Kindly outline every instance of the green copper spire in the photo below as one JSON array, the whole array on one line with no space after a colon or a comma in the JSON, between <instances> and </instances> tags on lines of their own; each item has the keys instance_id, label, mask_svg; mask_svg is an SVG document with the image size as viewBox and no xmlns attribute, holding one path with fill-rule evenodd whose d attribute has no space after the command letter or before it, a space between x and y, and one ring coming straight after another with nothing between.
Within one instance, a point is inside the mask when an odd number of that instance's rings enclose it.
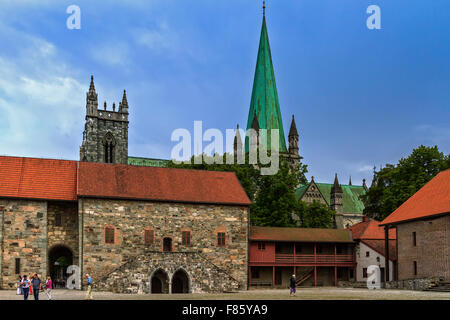
<instances>
[{"instance_id":1,"label":"green copper spire","mask_svg":"<svg viewBox=\"0 0 450 320\"><path fill-rule=\"evenodd\" d=\"M279 129L279 152L287 152L284 132L280 110L271 55L267 30L265 18L263 14L263 20L259 46L256 66L250 107L247 124L247 129L251 129L255 111L257 116L260 129ZM269 151L271 146L270 135L270 131L268 131L268 135L267 142ZM246 138L245 152L249 152L249 143Z\"/></svg>"}]
</instances>

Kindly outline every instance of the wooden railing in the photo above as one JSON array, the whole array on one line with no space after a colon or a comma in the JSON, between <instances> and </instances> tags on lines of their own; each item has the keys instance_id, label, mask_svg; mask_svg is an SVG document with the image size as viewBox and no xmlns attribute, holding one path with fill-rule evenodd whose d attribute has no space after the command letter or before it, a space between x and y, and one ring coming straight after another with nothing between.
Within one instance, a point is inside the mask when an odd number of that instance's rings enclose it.
<instances>
[{"instance_id":1,"label":"wooden railing","mask_svg":"<svg viewBox=\"0 0 450 320\"><path fill-rule=\"evenodd\" d=\"M315 254L275 254L275 261L265 261L251 260L250 263L264 263L287 264L291 264L314 265L335 265L350 264L354 263L353 256L352 254L339 254L335 255L331 254L327 255L321 254L313 255Z\"/></svg>"}]
</instances>

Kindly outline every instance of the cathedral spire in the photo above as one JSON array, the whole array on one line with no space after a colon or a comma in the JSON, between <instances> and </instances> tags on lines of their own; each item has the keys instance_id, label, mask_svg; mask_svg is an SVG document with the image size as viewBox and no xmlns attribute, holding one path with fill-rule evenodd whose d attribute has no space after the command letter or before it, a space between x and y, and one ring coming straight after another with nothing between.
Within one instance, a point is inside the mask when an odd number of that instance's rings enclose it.
<instances>
[{"instance_id":1,"label":"cathedral spire","mask_svg":"<svg viewBox=\"0 0 450 320\"><path fill-rule=\"evenodd\" d=\"M89 96L95 96L96 94L94 82L93 75L91 75L90 85L89 90Z\"/></svg>"},{"instance_id":2,"label":"cathedral spire","mask_svg":"<svg viewBox=\"0 0 450 320\"><path fill-rule=\"evenodd\" d=\"M343 192L338 180L337 173L335 173L335 177L333 185L331 189L331 193L341 193Z\"/></svg>"},{"instance_id":3,"label":"cathedral spire","mask_svg":"<svg viewBox=\"0 0 450 320\"><path fill-rule=\"evenodd\" d=\"M292 119L290 128L288 136L289 152L289 153L294 155L298 155L299 148L298 147L298 137L299 139L298 132L296 126L294 115L292 115Z\"/></svg>"},{"instance_id":4,"label":"cathedral spire","mask_svg":"<svg viewBox=\"0 0 450 320\"><path fill-rule=\"evenodd\" d=\"M279 129L279 152L287 152L285 137L281 115L279 101L277 91L273 66L266 23L264 14L262 24L257 60L254 77L252 93L247 125L247 129L252 128L254 114L256 114L260 128L269 130L274 129ZM267 148L269 151L271 147L270 132L267 133ZM249 142L246 140L245 152L249 152Z\"/></svg>"},{"instance_id":5,"label":"cathedral spire","mask_svg":"<svg viewBox=\"0 0 450 320\"><path fill-rule=\"evenodd\" d=\"M126 113L128 114L128 108L129 108L126 94L126 90L124 90L121 104L119 110L119 112Z\"/></svg>"}]
</instances>

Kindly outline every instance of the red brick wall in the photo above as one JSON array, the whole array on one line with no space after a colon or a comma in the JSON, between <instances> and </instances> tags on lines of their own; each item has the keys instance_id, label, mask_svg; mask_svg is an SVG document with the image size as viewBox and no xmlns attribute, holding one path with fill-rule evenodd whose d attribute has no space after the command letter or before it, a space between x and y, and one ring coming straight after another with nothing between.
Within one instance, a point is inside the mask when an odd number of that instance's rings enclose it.
<instances>
[{"instance_id":1,"label":"red brick wall","mask_svg":"<svg viewBox=\"0 0 450 320\"><path fill-rule=\"evenodd\" d=\"M450 280L450 215L428 220L415 221L398 225L398 272L399 280L430 277L445 277L446 280ZM414 275L414 261L417 261L417 275ZM416 232L416 246L413 245L413 232Z\"/></svg>"}]
</instances>

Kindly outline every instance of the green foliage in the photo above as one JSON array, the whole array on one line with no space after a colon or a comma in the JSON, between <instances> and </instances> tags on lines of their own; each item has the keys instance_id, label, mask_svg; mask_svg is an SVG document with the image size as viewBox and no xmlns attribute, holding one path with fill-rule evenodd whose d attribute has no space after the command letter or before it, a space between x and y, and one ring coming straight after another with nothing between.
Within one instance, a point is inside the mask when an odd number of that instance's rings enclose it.
<instances>
[{"instance_id":1,"label":"green foliage","mask_svg":"<svg viewBox=\"0 0 450 320\"><path fill-rule=\"evenodd\" d=\"M333 228L334 222L335 212L326 205L314 200L310 205L303 201L300 201L298 215L300 219L302 227L307 228Z\"/></svg>"},{"instance_id":2,"label":"green foliage","mask_svg":"<svg viewBox=\"0 0 450 320\"><path fill-rule=\"evenodd\" d=\"M417 148L406 158L400 159L397 165L388 164L377 172L374 172L374 180L371 187L367 193L361 197L365 205L364 214L378 220L382 220L391 213L410 197L441 171L445 170L450 168L450 155L445 156L442 152L439 151L437 146L431 147L427 147L422 145Z\"/></svg>"},{"instance_id":3,"label":"green foliage","mask_svg":"<svg viewBox=\"0 0 450 320\"><path fill-rule=\"evenodd\" d=\"M305 176L308 166L301 164L296 168L291 169L286 161L280 156L280 167L277 173L273 175L261 175L258 167L262 167L263 165L256 166L252 164L226 164L226 159L227 155L225 154L222 159L223 164L212 163L212 157L203 155L203 160L198 164L194 163L194 157L187 163L177 164L172 161L168 162L169 167L219 171L234 171L236 175L245 191L252 202L250 210L251 214L251 221L252 225L267 226L282 226L284 227L295 226L295 222L292 219L291 213L298 213L299 208L299 204L296 199L295 190L300 183L307 183ZM220 155L215 155L216 159L219 159Z\"/></svg>"}]
</instances>

